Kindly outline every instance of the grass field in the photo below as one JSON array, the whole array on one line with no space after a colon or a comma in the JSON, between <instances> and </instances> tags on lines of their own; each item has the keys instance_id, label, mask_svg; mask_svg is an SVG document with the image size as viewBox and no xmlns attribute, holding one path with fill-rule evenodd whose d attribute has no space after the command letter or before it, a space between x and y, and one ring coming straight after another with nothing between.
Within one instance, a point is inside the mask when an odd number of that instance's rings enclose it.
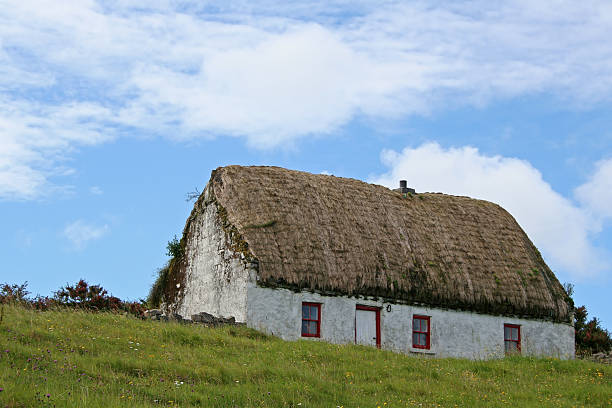
<instances>
[{"instance_id":1,"label":"grass field","mask_svg":"<svg viewBox=\"0 0 612 408\"><path fill-rule=\"evenodd\" d=\"M206 328L202 326L146 321L123 315L64 310L60 311L38 312L15 306L5 306L0 333L0 407L105 407L194 406L217 407L388 407L589 406L612 406L612 367L589 362L515 357L491 361L417 358L353 345L334 345L313 341L285 342L243 327Z\"/></svg>"}]
</instances>

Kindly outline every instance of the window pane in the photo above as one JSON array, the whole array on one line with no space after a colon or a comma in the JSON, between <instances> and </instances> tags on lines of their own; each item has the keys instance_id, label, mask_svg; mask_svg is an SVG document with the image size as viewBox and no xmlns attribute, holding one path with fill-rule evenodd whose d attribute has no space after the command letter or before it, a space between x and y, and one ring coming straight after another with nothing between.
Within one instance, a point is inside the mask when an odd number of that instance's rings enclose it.
<instances>
[{"instance_id":1,"label":"window pane","mask_svg":"<svg viewBox=\"0 0 612 408\"><path fill-rule=\"evenodd\" d=\"M505 348L506 352L513 352L518 351L518 345L516 342L510 341L506 341L505 344Z\"/></svg>"},{"instance_id":2,"label":"window pane","mask_svg":"<svg viewBox=\"0 0 612 408\"><path fill-rule=\"evenodd\" d=\"M310 314L309 313L309 306L307 305L303 305L302 308L302 318L305 319L309 319Z\"/></svg>"},{"instance_id":3,"label":"window pane","mask_svg":"<svg viewBox=\"0 0 612 408\"><path fill-rule=\"evenodd\" d=\"M510 331L511 331L509 327L505 326L504 329L504 339L510 339Z\"/></svg>"},{"instance_id":4,"label":"window pane","mask_svg":"<svg viewBox=\"0 0 612 408\"><path fill-rule=\"evenodd\" d=\"M512 328L512 340L514 340L518 341L518 328Z\"/></svg>"},{"instance_id":5,"label":"window pane","mask_svg":"<svg viewBox=\"0 0 612 408\"><path fill-rule=\"evenodd\" d=\"M307 334L308 334L308 322L306 321L302 321L302 335Z\"/></svg>"},{"instance_id":6,"label":"window pane","mask_svg":"<svg viewBox=\"0 0 612 408\"><path fill-rule=\"evenodd\" d=\"M318 307L316 306L310 306L310 319L313 320L318 320Z\"/></svg>"},{"instance_id":7,"label":"window pane","mask_svg":"<svg viewBox=\"0 0 612 408\"><path fill-rule=\"evenodd\" d=\"M424 319L422 319L421 322L421 331L423 332L427 332L428 330L428 321Z\"/></svg>"},{"instance_id":8,"label":"window pane","mask_svg":"<svg viewBox=\"0 0 612 408\"><path fill-rule=\"evenodd\" d=\"M414 346L419 345L419 334L415 333L413 335L413 344Z\"/></svg>"},{"instance_id":9,"label":"window pane","mask_svg":"<svg viewBox=\"0 0 612 408\"><path fill-rule=\"evenodd\" d=\"M420 319L413 319L413 331L420 331Z\"/></svg>"},{"instance_id":10,"label":"window pane","mask_svg":"<svg viewBox=\"0 0 612 408\"><path fill-rule=\"evenodd\" d=\"M420 334L420 345L425 346L426 346L426 335L424 334Z\"/></svg>"},{"instance_id":11,"label":"window pane","mask_svg":"<svg viewBox=\"0 0 612 408\"><path fill-rule=\"evenodd\" d=\"M309 324L309 334L313 334L313 335L317 334L317 322L313 321L310 321Z\"/></svg>"}]
</instances>

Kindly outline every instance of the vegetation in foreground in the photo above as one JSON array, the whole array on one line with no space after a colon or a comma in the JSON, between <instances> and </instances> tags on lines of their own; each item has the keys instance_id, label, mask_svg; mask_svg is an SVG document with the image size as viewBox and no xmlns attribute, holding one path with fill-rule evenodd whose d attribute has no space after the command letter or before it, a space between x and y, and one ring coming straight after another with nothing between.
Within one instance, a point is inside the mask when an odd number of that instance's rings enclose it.
<instances>
[{"instance_id":1,"label":"vegetation in foreground","mask_svg":"<svg viewBox=\"0 0 612 408\"><path fill-rule=\"evenodd\" d=\"M430 407L541 406L610 406L612 402L612 367L585 361L565 361L516 357L490 361L418 358L352 345L341 346L312 341L285 342L243 327L208 328L203 326L144 321L128 314L98 313L68 309L40 311L17 305L5 305L3 319L0 325L0 407L102 407L197 406L220 407Z\"/></svg>"}]
</instances>

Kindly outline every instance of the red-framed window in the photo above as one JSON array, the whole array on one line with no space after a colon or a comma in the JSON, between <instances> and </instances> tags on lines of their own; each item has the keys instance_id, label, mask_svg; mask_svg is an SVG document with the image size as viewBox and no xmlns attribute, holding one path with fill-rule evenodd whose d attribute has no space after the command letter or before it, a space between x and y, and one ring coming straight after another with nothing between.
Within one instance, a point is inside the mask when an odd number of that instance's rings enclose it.
<instances>
[{"instance_id":1,"label":"red-framed window","mask_svg":"<svg viewBox=\"0 0 612 408\"><path fill-rule=\"evenodd\" d=\"M302 324L301 335L304 337L320 337L321 309L321 304L317 303L303 302L302 305Z\"/></svg>"},{"instance_id":2,"label":"red-framed window","mask_svg":"<svg viewBox=\"0 0 612 408\"><path fill-rule=\"evenodd\" d=\"M504 339L505 353L508 354L516 353L520 353L521 349L521 336L520 325L510 324L504 324Z\"/></svg>"},{"instance_id":3,"label":"red-framed window","mask_svg":"<svg viewBox=\"0 0 612 408\"><path fill-rule=\"evenodd\" d=\"M430 316L414 315L412 325L413 332L412 336L413 340L413 347L423 349L430 349L430 332L431 328L430 321Z\"/></svg>"}]
</instances>

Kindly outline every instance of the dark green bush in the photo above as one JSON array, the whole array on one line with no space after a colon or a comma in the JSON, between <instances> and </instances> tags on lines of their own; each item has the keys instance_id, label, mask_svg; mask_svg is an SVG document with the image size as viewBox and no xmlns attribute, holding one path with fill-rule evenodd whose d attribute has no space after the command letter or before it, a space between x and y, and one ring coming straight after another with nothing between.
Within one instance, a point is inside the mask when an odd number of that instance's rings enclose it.
<instances>
[{"instance_id":1,"label":"dark green bush","mask_svg":"<svg viewBox=\"0 0 612 408\"><path fill-rule=\"evenodd\" d=\"M171 257L177 259L181 258L183 256L184 250L180 242L175 235L173 239L168 242L167 247L167 251L166 255Z\"/></svg>"},{"instance_id":2,"label":"dark green bush","mask_svg":"<svg viewBox=\"0 0 612 408\"><path fill-rule=\"evenodd\" d=\"M609 331L600 326L600 321L595 317L587 322L588 311L584 305L575 309L575 330L576 354L581 355L585 355L601 352L606 352L612 349L612 338Z\"/></svg>"},{"instance_id":3,"label":"dark green bush","mask_svg":"<svg viewBox=\"0 0 612 408\"><path fill-rule=\"evenodd\" d=\"M147 299L147 304L149 308L156 308L160 306L164 299L164 290L168 284L169 268L169 263L163 267L159 269L157 273L157 277L150 289Z\"/></svg>"}]
</instances>

